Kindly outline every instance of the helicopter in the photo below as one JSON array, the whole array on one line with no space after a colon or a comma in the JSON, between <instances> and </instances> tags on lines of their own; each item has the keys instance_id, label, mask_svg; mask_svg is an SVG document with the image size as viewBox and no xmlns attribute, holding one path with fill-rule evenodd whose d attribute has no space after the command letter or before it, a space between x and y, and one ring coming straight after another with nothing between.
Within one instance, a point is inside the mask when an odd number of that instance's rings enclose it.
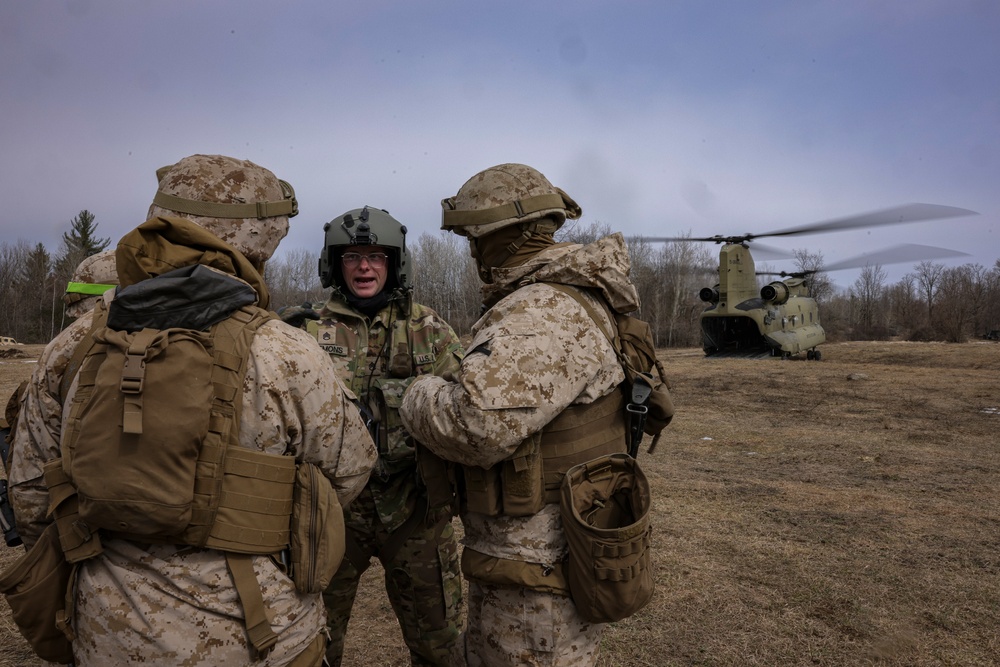
<instances>
[{"instance_id":1,"label":"helicopter","mask_svg":"<svg viewBox=\"0 0 1000 667\"><path fill-rule=\"evenodd\" d=\"M649 242L710 242L722 245L719 253L718 284L700 289L699 298L708 304L700 317L705 356L776 357L786 359L805 351L807 360L820 360L823 356L817 347L826 341L826 333L821 325L818 304L810 294L809 277L818 271L757 273L750 251L750 243L757 238L811 234L972 215L977 212L950 206L914 203L771 232L697 238L687 237L643 237ZM829 271L860 267L869 264L895 263L929 258L928 251L957 257L963 253L913 244L904 244L847 260L819 269ZM757 275L776 275L782 277L758 289Z\"/></svg>"}]
</instances>

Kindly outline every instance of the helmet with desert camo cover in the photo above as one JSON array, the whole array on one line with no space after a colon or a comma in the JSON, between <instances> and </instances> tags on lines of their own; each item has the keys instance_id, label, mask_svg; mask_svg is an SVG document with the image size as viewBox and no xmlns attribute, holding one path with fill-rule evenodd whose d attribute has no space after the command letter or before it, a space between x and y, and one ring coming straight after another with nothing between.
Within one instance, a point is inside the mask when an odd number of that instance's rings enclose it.
<instances>
[{"instance_id":1,"label":"helmet with desert camo cover","mask_svg":"<svg viewBox=\"0 0 1000 667\"><path fill-rule=\"evenodd\" d=\"M289 226L288 219L298 214L298 205L291 185L275 176L271 171L252 162L219 155L193 155L157 170L158 190L149 211L149 217L172 216L186 218L209 231L238 250L259 269L272 255L281 239L287 235Z\"/></svg>"},{"instance_id":2,"label":"helmet with desert camo cover","mask_svg":"<svg viewBox=\"0 0 1000 667\"><path fill-rule=\"evenodd\" d=\"M513 225L534 226L533 231L552 233L568 219L578 219L582 213L580 206L561 189L554 186L542 173L524 164L508 163L488 168L476 174L463 185L455 196L442 200L442 228L467 237L478 238Z\"/></svg>"},{"instance_id":3,"label":"helmet with desert camo cover","mask_svg":"<svg viewBox=\"0 0 1000 667\"><path fill-rule=\"evenodd\" d=\"M67 316L76 319L88 312L92 309L100 295L119 284L114 249L110 249L89 256L82 260L75 270L67 286L63 299Z\"/></svg>"}]
</instances>

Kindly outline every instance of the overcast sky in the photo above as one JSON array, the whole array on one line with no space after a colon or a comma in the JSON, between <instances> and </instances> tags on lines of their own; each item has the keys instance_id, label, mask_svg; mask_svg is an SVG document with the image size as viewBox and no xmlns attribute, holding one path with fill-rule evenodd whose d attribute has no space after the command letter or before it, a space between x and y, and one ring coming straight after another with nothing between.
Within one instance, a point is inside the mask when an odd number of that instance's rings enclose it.
<instances>
[{"instance_id":1,"label":"overcast sky","mask_svg":"<svg viewBox=\"0 0 1000 667\"><path fill-rule=\"evenodd\" d=\"M1000 5L995 0L778 0L520 1L432 0L384 2L221 0L149 2L98 0L10 1L0 3L0 241L41 243L57 253L61 236L81 208L96 213L99 235L116 239L143 220L155 190L155 170L193 153L221 153L258 162L295 186L301 209L280 249L319 249L325 221L364 204L385 208L415 233L439 233L441 199L454 194L473 173L502 162L522 162L535 166L582 205L585 223L597 221L630 235L761 233L911 202L946 204L979 211L975 217L766 241L772 246L820 250L829 264L868 250L904 241L968 252L968 257L939 260L950 266L974 261L990 268L1000 255Z\"/></svg>"}]
</instances>

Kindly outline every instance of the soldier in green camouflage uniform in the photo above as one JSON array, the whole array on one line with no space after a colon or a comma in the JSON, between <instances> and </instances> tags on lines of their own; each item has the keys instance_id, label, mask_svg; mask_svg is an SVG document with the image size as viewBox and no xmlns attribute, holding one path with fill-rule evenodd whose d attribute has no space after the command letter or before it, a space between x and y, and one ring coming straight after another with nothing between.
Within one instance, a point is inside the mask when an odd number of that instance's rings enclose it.
<instances>
[{"instance_id":1,"label":"soldier in green camouflage uniform","mask_svg":"<svg viewBox=\"0 0 1000 667\"><path fill-rule=\"evenodd\" d=\"M430 308L413 302L407 278L411 270L405 244L406 228L384 211L367 207L350 211L325 225L325 245L319 264L323 287L334 287L329 300L317 313L304 306L283 311L283 318L294 325L302 322L331 356L346 386L353 390L370 414L370 429L380 451L377 466L362 494L345 509L348 554L325 594L332 640L327 655L331 665L340 665L347 626L361 575L376 556L384 567L386 591L398 619L414 665L457 665L451 655L462 629L462 595L457 543L452 523L453 501L447 466L428 451L417 447L402 425L397 411L406 387L419 375L457 372L464 352L452 328Z\"/></svg>"}]
</instances>

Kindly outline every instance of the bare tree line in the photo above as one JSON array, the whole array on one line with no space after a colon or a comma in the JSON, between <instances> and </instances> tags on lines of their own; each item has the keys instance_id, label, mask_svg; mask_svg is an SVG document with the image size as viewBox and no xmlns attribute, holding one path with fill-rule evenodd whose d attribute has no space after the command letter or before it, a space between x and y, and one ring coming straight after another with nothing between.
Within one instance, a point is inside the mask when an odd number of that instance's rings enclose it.
<instances>
[{"instance_id":1,"label":"bare tree line","mask_svg":"<svg viewBox=\"0 0 1000 667\"><path fill-rule=\"evenodd\" d=\"M821 304L822 322L830 340L890 339L962 341L1000 331L1000 259L989 269L975 263L950 268L930 261L921 262L900 280L890 285L882 266L866 266L847 292L836 292L830 279L822 271L822 254L798 249L794 257L800 271L820 270L809 278L813 294ZM650 243L640 238L629 240L633 279L639 292L641 308L637 315L650 322L659 347L689 347L701 345L699 316L706 305L698 298L699 289L717 283L718 260L714 246L688 242ZM91 253L78 237L81 220L78 215L58 254L53 256L40 244L0 242L0 334L28 343L46 342L69 322L63 315L62 295L76 262ZM465 240L450 233L424 234L407 247L411 258L408 270L416 299L438 311L461 334L467 334L481 312L481 283ZM265 276L271 295L271 308L323 302L328 295L318 281L318 251L295 250L282 252L267 264ZM572 224L563 227L556 239L562 242L589 243L612 232L608 224ZM93 233L92 215L83 227ZM83 241L95 241L85 233Z\"/></svg>"}]
</instances>

